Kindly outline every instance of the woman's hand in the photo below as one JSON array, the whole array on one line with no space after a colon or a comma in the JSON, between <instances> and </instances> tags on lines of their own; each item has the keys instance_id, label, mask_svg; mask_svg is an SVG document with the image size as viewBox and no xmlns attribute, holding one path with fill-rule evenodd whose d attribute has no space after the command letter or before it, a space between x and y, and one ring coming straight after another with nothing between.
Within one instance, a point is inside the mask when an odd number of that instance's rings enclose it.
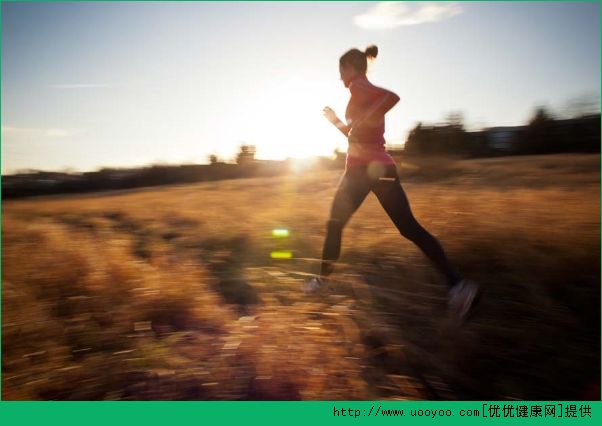
<instances>
[{"instance_id":1,"label":"woman's hand","mask_svg":"<svg viewBox=\"0 0 602 426\"><path fill-rule=\"evenodd\" d=\"M337 116L335 112L331 108L327 106L328 107L324 107L323 112L324 116L336 127L346 136L348 136L349 130L348 126L343 123Z\"/></svg>"},{"instance_id":2,"label":"woman's hand","mask_svg":"<svg viewBox=\"0 0 602 426\"><path fill-rule=\"evenodd\" d=\"M329 108L331 107L326 106L323 110L323 114L331 123L335 124L339 122L340 121L333 109Z\"/></svg>"}]
</instances>

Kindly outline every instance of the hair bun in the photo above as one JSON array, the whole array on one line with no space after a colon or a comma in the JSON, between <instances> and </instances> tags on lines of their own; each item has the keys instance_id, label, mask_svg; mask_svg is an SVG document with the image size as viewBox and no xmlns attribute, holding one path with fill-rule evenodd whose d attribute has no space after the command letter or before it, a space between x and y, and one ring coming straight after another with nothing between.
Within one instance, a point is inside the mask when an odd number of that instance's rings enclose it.
<instances>
[{"instance_id":1,"label":"hair bun","mask_svg":"<svg viewBox=\"0 0 602 426\"><path fill-rule=\"evenodd\" d=\"M367 58L376 58L378 54L378 49L376 45L371 45L367 47L365 51L365 54Z\"/></svg>"}]
</instances>

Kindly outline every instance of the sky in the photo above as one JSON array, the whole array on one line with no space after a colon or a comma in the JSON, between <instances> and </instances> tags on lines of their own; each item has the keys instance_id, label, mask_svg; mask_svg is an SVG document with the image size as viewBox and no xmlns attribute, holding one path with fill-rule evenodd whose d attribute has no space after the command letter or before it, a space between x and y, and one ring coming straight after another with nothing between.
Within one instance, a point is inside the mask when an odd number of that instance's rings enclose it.
<instances>
[{"instance_id":1,"label":"sky","mask_svg":"<svg viewBox=\"0 0 602 426\"><path fill-rule=\"evenodd\" d=\"M367 72L369 80L400 95L401 101L387 114L385 138L389 144L402 144L416 123L442 123L450 112L461 111L468 130L526 123L537 106L543 105L559 112L575 98L600 96L600 11L598 3L474 2L99 2L18 3L2 2L2 61L1 66L2 174L28 169L86 171L107 167L128 167L155 164L207 163L209 154L231 161L242 144L256 145L258 159L302 158L313 155L331 155L335 148L346 150L346 139L322 115L323 106L331 106L343 119L349 93L340 80L337 61L346 50L376 44L380 53Z\"/></svg>"}]
</instances>

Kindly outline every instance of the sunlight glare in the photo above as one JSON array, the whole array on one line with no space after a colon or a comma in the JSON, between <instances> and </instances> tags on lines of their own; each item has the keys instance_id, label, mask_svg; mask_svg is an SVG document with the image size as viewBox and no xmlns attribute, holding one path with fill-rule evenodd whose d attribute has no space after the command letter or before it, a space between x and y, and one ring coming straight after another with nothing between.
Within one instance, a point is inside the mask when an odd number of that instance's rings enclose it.
<instances>
[{"instance_id":1,"label":"sunlight glare","mask_svg":"<svg viewBox=\"0 0 602 426\"><path fill-rule=\"evenodd\" d=\"M340 95L335 88L327 86L318 82L306 81L294 77L281 81L275 81L268 90L262 91L254 101L254 108L245 118L241 124L245 128L249 141L257 147L257 158L280 160L288 158L299 159L315 156L332 156L335 148L344 148L346 144L345 140L331 124L323 117L322 112L323 107L336 101Z\"/></svg>"}]
</instances>

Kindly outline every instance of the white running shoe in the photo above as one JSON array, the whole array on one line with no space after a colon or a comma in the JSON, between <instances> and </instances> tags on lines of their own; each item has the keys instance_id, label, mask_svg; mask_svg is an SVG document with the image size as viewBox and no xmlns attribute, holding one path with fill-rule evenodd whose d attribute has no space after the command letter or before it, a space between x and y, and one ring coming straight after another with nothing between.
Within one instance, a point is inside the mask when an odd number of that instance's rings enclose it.
<instances>
[{"instance_id":1,"label":"white running shoe","mask_svg":"<svg viewBox=\"0 0 602 426\"><path fill-rule=\"evenodd\" d=\"M309 280L305 282L304 281L303 288L305 293L308 294L317 292L320 288L324 287L327 283L327 282L326 278L319 276L314 276Z\"/></svg>"},{"instance_id":2,"label":"white running shoe","mask_svg":"<svg viewBox=\"0 0 602 426\"><path fill-rule=\"evenodd\" d=\"M449 292L449 308L455 315L461 319L465 319L471 311L479 293L479 285L471 280L463 279L452 287Z\"/></svg>"}]
</instances>

